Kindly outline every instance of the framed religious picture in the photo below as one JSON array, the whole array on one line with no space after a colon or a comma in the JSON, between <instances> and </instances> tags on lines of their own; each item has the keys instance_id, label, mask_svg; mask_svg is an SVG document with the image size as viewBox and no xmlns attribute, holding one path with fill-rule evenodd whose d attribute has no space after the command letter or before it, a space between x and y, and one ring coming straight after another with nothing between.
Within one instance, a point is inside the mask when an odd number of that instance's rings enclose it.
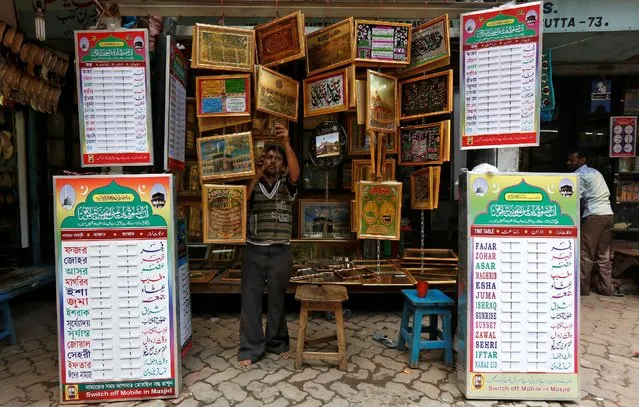
<instances>
[{"instance_id":1,"label":"framed religious picture","mask_svg":"<svg viewBox=\"0 0 639 407\"><path fill-rule=\"evenodd\" d=\"M219 185L203 184L202 188L203 228L203 243L231 244L245 244L246 238L247 200L246 195L247 187L244 185Z\"/></svg>"},{"instance_id":2,"label":"framed religious picture","mask_svg":"<svg viewBox=\"0 0 639 407\"><path fill-rule=\"evenodd\" d=\"M362 159L363 160L352 160L352 179L353 185L361 181L372 181L371 172L371 161ZM394 181L396 178L396 160L391 158L385 160L385 166L383 170L383 181Z\"/></svg>"},{"instance_id":3,"label":"framed religious picture","mask_svg":"<svg viewBox=\"0 0 639 407\"><path fill-rule=\"evenodd\" d=\"M429 167L413 172L410 177L411 193L411 209L429 210L434 209L435 196L435 192L434 188L435 184L435 174L434 167Z\"/></svg>"},{"instance_id":4,"label":"framed religious picture","mask_svg":"<svg viewBox=\"0 0 639 407\"><path fill-rule=\"evenodd\" d=\"M367 108L366 115L366 129L369 130L395 134L397 125L397 78L371 70L367 70L366 95L366 104Z\"/></svg>"},{"instance_id":5,"label":"framed religious picture","mask_svg":"<svg viewBox=\"0 0 639 407\"><path fill-rule=\"evenodd\" d=\"M354 50L352 45L355 43L354 36L354 27L353 23L354 19L352 17L306 35L306 50L307 54L306 63L308 77L313 75L349 64L354 60Z\"/></svg>"},{"instance_id":6,"label":"framed religious picture","mask_svg":"<svg viewBox=\"0 0 639 407\"><path fill-rule=\"evenodd\" d=\"M442 162L451 160L448 151L450 148L450 120L447 120L431 124L406 127L400 128L399 133L400 143L399 165L421 166L425 165L442 164Z\"/></svg>"},{"instance_id":7,"label":"framed religious picture","mask_svg":"<svg viewBox=\"0 0 639 407\"><path fill-rule=\"evenodd\" d=\"M275 143L275 139L265 136L258 136L252 135L253 145L253 153L254 159L256 163L262 156L267 145L270 144Z\"/></svg>"},{"instance_id":8,"label":"framed religious picture","mask_svg":"<svg viewBox=\"0 0 639 407\"><path fill-rule=\"evenodd\" d=\"M370 142L368 134L367 134L365 125L358 124L356 115L347 115L346 119L348 143L348 155L352 156L365 155L370 155ZM386 154L397 154L398 150L396 135L386 134Z\"/></svg>"},{"instance_id":9,"label":"framed religious picture","mask_svg":"<svg viewBox=\"0 0 639 407\"><path fill-rule=\"evenodd\" d=\"M255 31L251 29L243 29L220 26L200 24L195 24L193 32L193 43L191 61L191 68L247 72L253 72L255 61Z\"/></svg>"},{"instance_id":10,"label":"framed religious picture","mask_svg":"<svg viewBox=\"0 0 639 407\"><path fill-rule=\"evenodd\" d=\"M362 181L356 184L357 226L357 239L364 239L389 240L399 240L400 236L402 192L402 183L393 181L379 182Z\"/></svg>"},{"instance_id":11,"label":"framed religious picture","mask_svg":"<svg viewBox=\"0 0 639 407\"><path fill-rule=\"evenodd\" d=\"M291 14L257 26L255 28L255 32L258 63L263 66L270 67L306 57L305 56L305 39L304 35L305 25L304 15L299 11Z\"/></svg>"},{"instance_id":12,"label":"framed religious picture","mask_svg":"<svg viewBox=\"0 0 639 407\"><path fill-rule=\"evenodd\" d=\"M389 22L369 20L355 20L355 24L356 42L354 43L355 51L355 63L360 66L395 66L408 65L410 61L411 49L411 45L410 41L412 26L408 23Z\"/></svg>"},{"instance_id":13,"label":"framed religious picture","mask_svg":"<svg viewBox=\"0 0 639 407\"><path fill-rule=\"evenodd\" d=\"M347 240L351 238L350 211L350 200L346 199L333 200L317 199L299 199L298 220L298 234L300 239L333 240Z\"/></svg>"},{"instance_id":14,"label":"framed religious picture","mask_svg":"<svg viewBox=\"0 0 639 407\"><path fill-rule=\"evenodd\" d=\"M403 77L412 75L446 66L450 64L450 53L449 22L448 15L445 14L417 27L412 29L410 63L405 67L401 68L399 74Z\"/></svg>"},{"instance_id":15,"label":"framed religious picture","mask_svg":"<svg viewBox=\"0 0 639 407\"><path fill-rule=\"evenodd\" d=\"M349 102L348 69L345 68L337 71L333 71L307 78L303 80L304 114L305 117L316 116L348 110L349 106Z\"/></svg>"},{"instance_id":16,"label":"framed religious picture","mask_svg":"<svg viewBox=\"0 0 639 407\"><path fill-rule=\"evenodd\" d=\"M197 117L242 116L251 116L251 97L250 74L239 74L237 75L203 76L199 76L195 78L196 92Z\"/></svg>"},{"instance_id":17,"label":"framed religious picture","mask_svg":"<svg viewBox=\"0 0 639 407\"><path fill-rule=\"evenodd\" d=\"M255 164L253 150L253 145L251 132L244 132L232 134L219 135L208 137L201 137L197 139L197 147L198 161L201 181L214 180L230 180L245 179L251 177L255 174Z\"/></svg>"},{"instance_id":18,"label":"framed religious picture","mask_svg":"<svg viewBox=\"0 0 639 407\"><path fill-rule=\"evenodd\" d=\"M276 116L285 119L297 122L298 118L298 110L299 82L287 76L278 73L268 68L258 65L256 74L257 82L256 110Z\"/></svg>"},{"instance_id":19,"label":"framed religious picture","mask_svg":"<svg viewBox=\"0 0 639 407\"><path fill-rule=\"evenodd\" d=\"M358 220L357 207L356 200L351 200L351 232L356 233L357 231L357 218Z\"/></svg>"},{"instance_id":20,"label":"framed religious picture","mask_svg":"<svg viewBox=\"0 0 639 407\"><path fill-rule=\"evenodd\" d=\"M288 129L289 128L289 124L288 120L275 116L261 112L257 111L252 114L252 123L251 130L254 137L263 136L272 138L274 141L275 137L275 130L277 125L280 125Z\"/></svg>"},{"instance_id":21,"label":"framed religious picture","mask_svg":"<svg viewBox=\"0 0 639 407\"><path fill-rule=\"evenodd\" d=\"M400 120L411 120L441 114L448 114L452 112L453 106L453 71L450 69L445 71L401 81L399 86L400 114Z\"/></svg>"},{"instance_id":22,"label":"framed religious picture","mask_svg":"<svg viewBox=\"0 0 639 407\"><path fill-rule=\"evenodd\" d=\"M434 167L434 187L433 185L434 191L434 209L438 209L440 188L441 170L441 166L438 166Z\"/></svg>"}]
</instances>

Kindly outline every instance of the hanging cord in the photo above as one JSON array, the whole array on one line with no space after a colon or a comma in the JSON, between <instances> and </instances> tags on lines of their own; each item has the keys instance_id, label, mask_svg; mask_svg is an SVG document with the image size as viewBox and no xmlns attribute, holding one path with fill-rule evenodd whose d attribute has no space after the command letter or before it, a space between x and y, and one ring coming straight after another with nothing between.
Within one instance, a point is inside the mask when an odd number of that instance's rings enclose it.
<instances>
[{"instance_id":1,"label":"hanging cord","mask_svg":"<svg viewBox=\"0 0 639 407\"><path fill-rule=\"evenodd\" d=\"M327 169L325 172L325 202L328 202L329 196L329 172Z\"/></svg>"},{"instance_id":2,"label":"hanging cord","mask_svg":"<svg viewBox=\"0 0 639 407\"><path fill-rule=\"evenodd\" d=\"M424 261L425 263L424 256L424 252L425 232L425 211L421 209L421 239L420 244L421 252L420 250L421 256L421 269L423 272L424 266Z\"/></svg>"},{"instance_id":3,"label":"hanging cord","mask_svg":"<svg viewBox=\"0 0 639 407\"><path fill-rule=\"evenodd\" d=\"M225 24L225 17L224 4L224 0L220 0L221 12L221 17L219 21L219 24L222 26L226 25Z\"/></svg>"},{"instance_id":4,"label":"hanging cord","mask_svg":"<svg viewBox=\"0 0 639 407\"><path fill-rule=\"evenodd\" d=\"M279 0L275 0L276 19L277 18L279 18Z\"/></svg>"},{"instance_id":5,"label":"hanging cord","mask_svg":"<svg viewBox=\"0 0 639 407\"><path fill-rule=\"evenodd\" d=\"M380 251L380 240L376 240L376 246L377 254L376 252L377 260L377 280L381 280L381 270Z\"/></svg>"}]
</instances>

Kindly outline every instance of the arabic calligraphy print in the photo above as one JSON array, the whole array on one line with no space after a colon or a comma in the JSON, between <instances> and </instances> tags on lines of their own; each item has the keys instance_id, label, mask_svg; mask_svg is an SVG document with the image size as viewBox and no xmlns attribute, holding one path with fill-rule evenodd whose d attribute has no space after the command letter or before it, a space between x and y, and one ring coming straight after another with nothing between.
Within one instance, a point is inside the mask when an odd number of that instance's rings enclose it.
<instances>
[{"instance_id":1,"label":"arabic calligraphy print","mask_svg":"<svg viewBox=\"0 0 639 407\"><path fill-rule=\"evenodd\" d=\"M539 146L539 128L541 103L540 90L541 48L541 4L535 3L522 6L463 14L461 19L462 33L461 43L462 65L461 75L462 119L462 149L525 146Z\"/></svg>"},{"instance_id":2,"label":"arabic calligraphy print","mask_svg":"<svg viewBox=\"0 0 639 407\"><path fill-rule=\"evenodd\" d=\"M76 73L80 99L79 108L82 159L81 163L83 167L114 165L153 165L149 75L148 34L146 29L119 31L75 31Z\"/></svg>"},{"instance_id":3,"label":"arabic calligraphy print","mask_svg":"<svg viewBox=\"0 0 639 407\"><path fill-rule=\"evenodd\" d=\"M305 24L304 15L299 11L258 26L255 29L258 63L265 66L270 67L305 57L305 43L304 30Z\"/></svg>"},{"instance_id":4,"label":"arabic calligraphy print","mask_svg":"<svg viewBox=\"0 0 639 407\"><path fill-rule=\"evenodd\" d=\"M219 70L247 72L252 72L254 68L255 54L255 32L251 29L242 29L202 24L195 24L193 32L193 46L191 62L191 67L195 68Z\"/></svg>"},{"instance_id":5,"label":"arabic calligraphy print","mask_svg":"<svg viewBox=\"0 0 639 407\"><path fill-rule=\"evenodd\" d=\"M399 240L400 234L401 203L402 197L402 183L391 181L381 182L361 181L356 183L357 223L357 239L364 239L389 240Z\"/></svg>"},{"instance_id":6,"label":"arabic calligraphy print","mask_svg":"<svg viewBox=\"0 0 639 407\"><path fill-rule=\"evenodd\" d=\"M400 120L409 120L441 114L452 113L452 89L453 83L452 70L451 70L411 79L400 82L399 90L400 92Z\"/></svg>"},{"instance_id":7,"label":"arabic calligraphy print","mask_svg":"<svg viewBox=\"0 0 639 407\"><path fill-rule=\"evenodd\" d=\"M258 66L256 74L257 82L256 110L276 116L285 119L297 122L298 118L298 105L299 83L291 78L281 74L262 66Z\"/></svg>"},{"instance_id":8,"label":"arabic calligraphy print","mask_svg":"<svg viewBox=\"0 0 639 407\"><path fill-rule=\"evenodd\" d=\"M246 198L246 186L228 185L219 185L203 184L202 204L204 216L203 226L204 230L203 235L204 243L231 244L244 244L246 240L246 219L247 215Z\"/></svg>"},{"instance_id":9,"label":"arabic calligraphy print","mask_svg":"<svg viewBox=\"0 0 639 407\"><path fill-rule=\"evenodd\" d=\"M171 289L174 283L174 252L168 228L172 214L171 175L148 176L91 176L55 178L56 204L57 283L60 301L59 313L60 363L64 366L60 380L63 400L115 400L125 398L141 399L152 394L170 396L176 394L175 378L176 346L173 336L175 329L175 304ZM126 384L134 381L141 382L137 391L128 393L133 387Z\"/></svg>"},{"instance_id":10,"label":"arabic calligraphy print","mask_svg":"<svg viewBox=\"0 0 639 407\"><path fill-rule=\"evenodd\" d=\"M240 74L238 75L204 76L196 77L196 93L197 117L243 116L250 116L251 112L250 85L250 74Z\"/></svg>"},{"instance_id":11,"label":"arabic calligraphy print","mask_svg":"<svg viewBox=\"0 0 639 407\"><path fill-rule=\"evenodd\" d=\"M450 63L450 43L448 26L449 22L447 14L431 20L413 29L411 39L411 50L410 63L407 67L400 69L400 76L406 76L411 75L445 66Z\"/></svg>"},{"instance_id":12,"label":"arabic calligraphy print","mask_svg":"<svg viewBox=\"0 0 639 407\"><path fill-rule=\"evenodd\" d=\"M352 44L354 43L353 18L350 18L306 35L306 44L307 56L306 60L307 72L309 76L344 65L351 63L354 58L354 51Z\"/></svg>"},{"instance_id":13,"label":"arabic calligraphy print","mask_svg":"<svg viewBox=\"0 0 639 407\"><path fill-rule=\"evenodd\" d=\"M440 164L445 161L449 161L450 137L450 120L427 125L404 127L400 128L400 146L401 152L399 156L400 161L400 165L423 165Z\"/></svg>"},{"instance_id":14,"label":"arabic calligraphy print","mask_svg":"<svg viewBox=\"0 0 639 407\"><path fill-rule=\"evenodd\" d=\"M355 20L356 42L356 62L360 65L365 65L369 64L378 65L407 65L410 61L411 46L410 41L412 24L376 21Z\"/></svg>"},{"instance_id":15,"label":"arabic calligraphy print","mask_svg":"<svg viewBox=\"0 0 639 407\"><path fill-rule=\"evenodd\" d=\"M347 77L347 68L341 70L327 73L304 79L303 82L304 106L304 116L307 117L338 112L348 110L349 106L349 89Z\"/></svg>"}]
</instances>

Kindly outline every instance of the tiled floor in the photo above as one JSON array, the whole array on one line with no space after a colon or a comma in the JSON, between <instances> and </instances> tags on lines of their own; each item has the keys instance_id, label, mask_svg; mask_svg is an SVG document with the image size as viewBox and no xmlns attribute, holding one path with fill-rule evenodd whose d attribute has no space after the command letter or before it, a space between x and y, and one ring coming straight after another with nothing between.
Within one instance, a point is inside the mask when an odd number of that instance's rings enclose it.
<instances>
[{"instance_id":1,"label":"tiled floor","mask_svg":"<svg viewBox=\"0 0 639 407\"><path fill-rule=\"evenodd\" d=\"M372 332L381 331L395 337L399 324L399 313L355 312L347 322L348 372L342 372L326 364L319 363L299 371L293 370L293 362L269 355L252 370L244 371L237 367L238 314L224 314L218 319L201 316L194 318L194 347L184 361L185 372L183 392L178 400L116 403L108 405L135 406L309 406L515 406L559 406L560 403L531 402L521 403L490 401L466 401L457 389L454 371L441 362L441 351L424 354L418 369L407 369L407 353L388 349L371 339ZM639 352L639 297L609 298L592 295L582 299L581 348L582 406L639 406L639 359L633 358L634 352ZM55 304L53 299L33 297L20 298L12 304L18 332L19 345L0 344L0 406L52 406L58 404L58 379ZM332 329L333 323L318 315L309 324L309 335ZM297 316L291 313L289 326L294 347L297 328Z\"/></svg>"}]
</instances>

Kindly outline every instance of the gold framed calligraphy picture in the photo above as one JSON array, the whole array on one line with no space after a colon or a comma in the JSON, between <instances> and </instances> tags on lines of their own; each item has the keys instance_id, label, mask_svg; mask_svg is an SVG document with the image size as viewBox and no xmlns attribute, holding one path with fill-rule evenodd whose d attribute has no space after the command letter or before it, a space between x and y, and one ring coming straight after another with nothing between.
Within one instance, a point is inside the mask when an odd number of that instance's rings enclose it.
<instances>
[{"instance_id":1,"label":"gold framed calligraphy picture","mask_svg":"<svg viewBox=\"0 0 639 407\"><path fill-rule=\"evenodd\" d=\"M239 74L237 75L203 76L199 76L195 78L196 92L197 117L242 116L251 116L251 99L250 74Z\"/></svg>"},{"instance_id":2,"label":"gold framed calligraphy picture","mask_svg":"<svg viewBox=\"0 0 639 407\"><path fill-rule=\"evenodd\" d=\"M411 37L412 25L408 23L403 23L367 20L355 20L356 41L352 44L355 50L355 63L359 66L387 66L408 65L410 61L411 49Z\"/></svg>"},{"instance_id":3,"label":"gold framed calligraphy picture","mask_svg":"<svg viewBox=\"0 0 639 407\"><path fill-rule=\"evenodd\" d=\"M445 14L413 29L411 39L411 53L410 62L407 66L400 69L400 76L404 77L439 68L450 64L450 51L449 24L448 14Z\"/></svg>"},{"instance_id":4,"label":"gold framed calligraphy picture","mask_svg":"<svg viewBox=\"0 0 639 407\"><path fill-rule=\"evenodd\" d=\"M352 17L306 35L306 47L307 57L306 61L307 73L309 76L340 67L340 66L350 64L354 59L354 20Z\"/></svg>"},{"instance_id":5,"label":"gold framed calligraphy picture","mask_svg":"<svg viewBox=\"0 0 639 407\"><path fill-rule=\"evenodd\" d=\"M202 205L204 217L203 228L203 243L229 244L244 244L246 240L246 228L247 210L246 189L246 185L219 185L203 184L202 189Z\"/></svg>"},{"instance_id":6,"label":"gold framed calligraphy picture","mask_svg":"<svg viewBox=\"0 0 639 407\"><path fill-rule=\"evenodd\" d=\"M197 145L198 161L200 172L200 179L204 181L217 179L222 180L243 179L251 177L255 174L255 168L252 137L251 132L245 132L232 134L220 135L208 137L201 137L197 139Z\"/></svg>"},{"instance_id":7,"label":"gold framed calligraphy picture","mask_svg":"<svg viewBox=\"0 0 639 407\"><path fill-rule=\"evenodd\" d=\"M405 127L401 127L399 133L401 154L399 154L399 165L419 166L437 164L450 160L450 155L448 152L450 148L450 120L447 120L431 124Z\"/></svg>"},{"instance_id":8,"label":"gold framed calligraphy picture","mask_svg":"<svg viewBox=\"0 0 639 407\"><path fill-rule=\"evenodd\" d=\"M365 125L358 124L356 115L346 115L346 127L348 139L348 155L352 156L365 155L370 155L371 146L370 145L370 138L366 131ZM398 152L397 139L396 135L392 134L386 134L386 154L395 154Z\"/></svg>"},{"instance_id":9,"label":"gold framed calligraphy picture","mask_svg":"<svg viewBox=\"0 0 639 407\"><path fill-rule=\"evenodd\" d=\"M255 60L255 32L251 29L243 29L220 26L201 24L196 24L193 31L193 44L191 60L191 67L195 68L232 71L249 72L253 71Z\"/></svg>"},{"instance_id":10,"label":"gold framed calligraphy picture","mask_svg":"<svg viewBox=\"0 0 639 407\"><path fill-rule=\"evenodd\" d=\"M397 103L397 78L371 70L367 70L366 95L366 129L369 130L387 133L395 133L397 125L397 114L398 110Z\"/></svg>"},{"instance_id":11,"label":"gold framed calligraphy picture","mask_svg":"<svg viewBox=\"0 0 639 407\"><path fill-rule=\"evenodd\" d=\"M278 73L268 68L262 66L258 66L256 75L257 82L256 110L289 120L296 122L298 121L299 90L299 82L287 76Z\"/></svg>"},{"instance_id":12,"label":"gold framed calligraphy picture","mask_svg":"<svg viewBox=\"0 0 639 407\"><path fill-rule=\"evenodd\" d=\"M352 160L352 179L353 185L361 181L372 181L373 179L371 175L371 161L362 159L363 160ZM392 158L385 160L385 165L382 171L383 181L394 181L396 178L396 160Z\"/></svg>"},{"instance_id":13,"label":"gold framed calligraphy picture","mask_svg":"<svg viewBox=\"0 0 639 407\"><path fill-rule=\"evenodd\" d=\"M348 110L349 90L347 75L350 72L346 68L338 71L330 72L303 79L304 113L304 117L316 116Z\"/></svg>"},{"instance_id":14,"label":"gold framed calligraphy picture","mask_svg":"<svg viewBox=\"0 0 639 407\"><path fill-rule=\"evenodd\" d=\"M258 61L259 64L270 67L305 57L305 39L304 34L305 24L304 15L299 11L274 20L267 23L256 26L255 31Z\"/></svg>"},{"instance_id":15,"label":"gold framed calligraphy picture","mask_svg":"<svg viewBox=\"0 0 639 407\"><path fill-rule=\"evenodd\" d=\"M435 174L434 167L429 167L413 172L410 177L411 193L411 209L430 210L434 208L434 180Z\"/></svg>"},{"instance_id":16,"label":"gold framed calligraphy picture","mask_svg":"<svg viewBox=\"0 0 639 407\"><path fill-rule=\"evenodd\" d=\"M356 184L357 224L357 239L364 239L389 240L399 240L400 236L401 217L402 183L393 181L379 182L362 181Z\"/></svg>"},{"instance_id":17,"label":"gold framed calligraphy picture","mask_svg":"<svg viewBox=\"0 0 639 407\"><path fill-rule=\"evenodd\" d=\"M450 69L445 71L401 81L399 86L400 116L400 120L411 120L419 118L442 114L448 114L452 112L453 106L453 71Z\"/></svg>"}]
</instances>

